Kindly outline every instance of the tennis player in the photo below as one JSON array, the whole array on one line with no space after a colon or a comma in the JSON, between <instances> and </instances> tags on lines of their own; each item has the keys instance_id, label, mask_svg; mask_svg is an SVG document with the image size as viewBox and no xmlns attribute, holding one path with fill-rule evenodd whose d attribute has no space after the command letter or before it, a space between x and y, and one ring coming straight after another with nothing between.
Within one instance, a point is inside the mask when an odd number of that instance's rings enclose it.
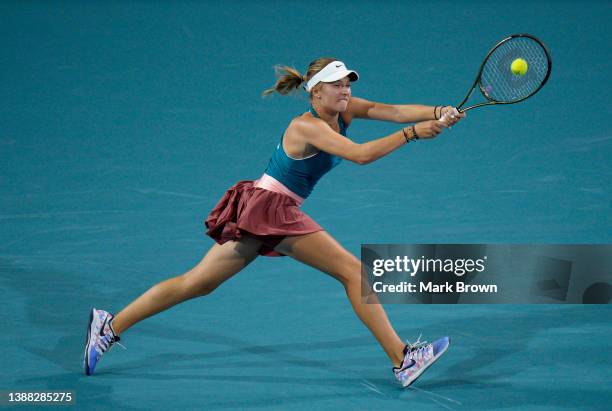
<instances>
[{"instance_id":1,"label":"tennis player","mask_svg":"<svg viewBox=\"0 0 612 411\"><path fill-rule=\"evenodd\" d=\"M258 256L289 256L332 276L342 284L356 314L377 339L391 361L394 375L403 386L408 386L441 356L449 347L449 337L443 337L432 343L418 341L405 345L391 326L382 305L361 303L361 261L345 249L317 223L300 209L301 203L309 196L319 179L345 159L358 164L369 164L406 145L433 138L465 116L451 106L393 105L372 102L351 95L351 83L359 79L358 73L345 67L344 63L333 58L320 58L310 63L305 77L292 67L277 66L279 76L274 86L262 94L266 95L276 92L285 95L302 86L310 95L311 109L292 120L280 140L263 175L257 181L241 181L230 187L205 220L208 235L216 241L198 265L182 275L168 279L152 287L116 315L93 308L90 314L84 358L85 374L91 375L102 356L111 346L120 340L119 335L138 322L184 301L209 294L225 281L244 268ZM379 120L397 123L414 123L387 136L359 144L346 137L348 128L354 118ZM374 294L369 301L379 302Z\"/></svg>"}]
</instances>

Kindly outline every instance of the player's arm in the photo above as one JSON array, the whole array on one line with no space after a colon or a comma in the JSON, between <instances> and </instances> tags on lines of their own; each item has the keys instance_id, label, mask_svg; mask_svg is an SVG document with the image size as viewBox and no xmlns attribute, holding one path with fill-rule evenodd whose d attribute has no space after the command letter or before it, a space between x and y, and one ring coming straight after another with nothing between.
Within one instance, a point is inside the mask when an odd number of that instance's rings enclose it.
<instances>
[{"instance_id":1,"label":"player's arm","mask_svg":"<svg viewBox=\"0 0 612 411\"><path fill-rule=\"evenodd\" d=\"M411 131L407 128L403 130L399 130L387 136L361 144L357 143L338 133L333 130L321 120L309 120L301 119L293 122L291 127L295 127L295 131L299 135L308 143L320 150L343 158L358 164L367 164L381 158L407 143L404 131L409 138L413 138ZM419 138L432 138L441 132L444 127L442 123L435 121L419 123L418 133Z\"/></svg>"},{"instance_id":2,"label":"player's arm","mask_svg":"<svg viewBox=\"0 0 612 411\"><path fill-rule=\"evenodd\" d=\"M418 105L411 104L409 105L394 105L369 101L365 99L356 97L351 97L348 104L347 113L351 119L357 118L386 121L397 123L406 123L433 120L438 116L442 107L438 106L436 115L434 118L434 106Z\"/></svg>"}]
</instances>

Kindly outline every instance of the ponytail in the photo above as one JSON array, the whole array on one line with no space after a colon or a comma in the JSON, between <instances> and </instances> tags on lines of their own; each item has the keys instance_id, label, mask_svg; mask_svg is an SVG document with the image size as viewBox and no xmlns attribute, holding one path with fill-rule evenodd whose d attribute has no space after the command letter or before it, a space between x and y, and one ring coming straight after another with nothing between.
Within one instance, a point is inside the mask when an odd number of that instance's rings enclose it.
<instances>
[{"instance_id":1,"label":"ponytail","mask_svg":"<svg viewBox=\"0 0 612 411\"><path fill-rule=\"evenodd\" d=\"M262 94L262 96L266 96L276 92L282 95L286 95L295 89L298 89L304 80L303 76L294 68L286 66L278 65L273 68L275 68L275 72L278 78L274 86L266 90Z\"/></svg>"},{"instance_id":2,"label":"ponytail","mask_svg":"<svg viewBox=\"0 0 612 411\"><path fill-rule=\"evenodd\" d=\"M276 75L278 78L274 86L266 90L262 94L264 97L273 93L277 92L282 95L286 95L295 89L299 89L303 82L311 79L314 75L336 59L332 57L320 57L310 63L306 75L304 76L294 68L282 65L274 66ZM312 89L310 93L312 96Z\"/></svg>"}]
</instances>

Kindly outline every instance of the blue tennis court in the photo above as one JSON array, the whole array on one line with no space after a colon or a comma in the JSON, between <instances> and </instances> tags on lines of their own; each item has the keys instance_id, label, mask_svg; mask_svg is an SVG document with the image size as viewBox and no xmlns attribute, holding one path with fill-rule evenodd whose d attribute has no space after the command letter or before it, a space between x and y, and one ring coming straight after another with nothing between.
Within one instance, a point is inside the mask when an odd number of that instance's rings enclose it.
<instances>
[{"instance_id":1,"label":"blue tennis court","mask_svg":"<svg viewBox=\"0 0 612 411\"><path fill-rule=\"evenodd\" d=\"M92 306L116 312L154 284L192 268L213 244L202 223L225 190L237 181L259 178L290 119L308 109L307 95L260 97L274 82L274 64L287 64L303 71L317 56L335 56L360 72L352 95L386 103L459 104L487 51L506 35L524 32L539 36L552 52L553 66L550 81L537 95L521 104L473 110L462 123L433 140L413 143L372 164L361 166L346 161L320 182L302 208L357 257L362 243L491 243L612 244L612 138L608 124L611 62L608 50L612 9L609 1L568 2L488 1L450 2L306 1L302 2L3 2L0 6L0 96L0 286L4 297L0 391L74 391L77 409L200 409L515 410L608 409L612 400L611 305L386 305L390 320L403 339L452 337L450 351L408 390L397 386L384 352L356 316L337 281L289 258L260 258L209 296L186 302L137 325L121 336L127 351L114 347L91 378L82 373L82 352L88 312ZM397 131L395 124L355 120L348 135L360 143Z\"/></svg>"}]
</instances>

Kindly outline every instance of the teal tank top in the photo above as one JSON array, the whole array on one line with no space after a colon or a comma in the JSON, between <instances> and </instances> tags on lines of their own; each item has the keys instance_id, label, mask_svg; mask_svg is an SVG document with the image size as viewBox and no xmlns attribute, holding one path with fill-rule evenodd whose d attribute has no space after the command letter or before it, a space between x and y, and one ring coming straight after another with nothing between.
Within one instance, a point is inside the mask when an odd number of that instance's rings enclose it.
<instances>
[{"instance_id":1,"label":"teal tank top","mask_svg":"<svg viewBox=\"0 0 612 411\"><path fill-rule=\"evenodd\" d=\"M305 199L309 196L319 179L337 165L341 162L342 158L322 151L303 159L294 159L288 156L285 152L282 145L283 137L282 137L273 154L265 171L265 173L274 178L280 182L296 194ZM346 132L347 127L340 114L338 120L340 134L347 136ZM311 106L310 111L314 117L319 117L315 110Z\"/></svg>"}]
</instances>

